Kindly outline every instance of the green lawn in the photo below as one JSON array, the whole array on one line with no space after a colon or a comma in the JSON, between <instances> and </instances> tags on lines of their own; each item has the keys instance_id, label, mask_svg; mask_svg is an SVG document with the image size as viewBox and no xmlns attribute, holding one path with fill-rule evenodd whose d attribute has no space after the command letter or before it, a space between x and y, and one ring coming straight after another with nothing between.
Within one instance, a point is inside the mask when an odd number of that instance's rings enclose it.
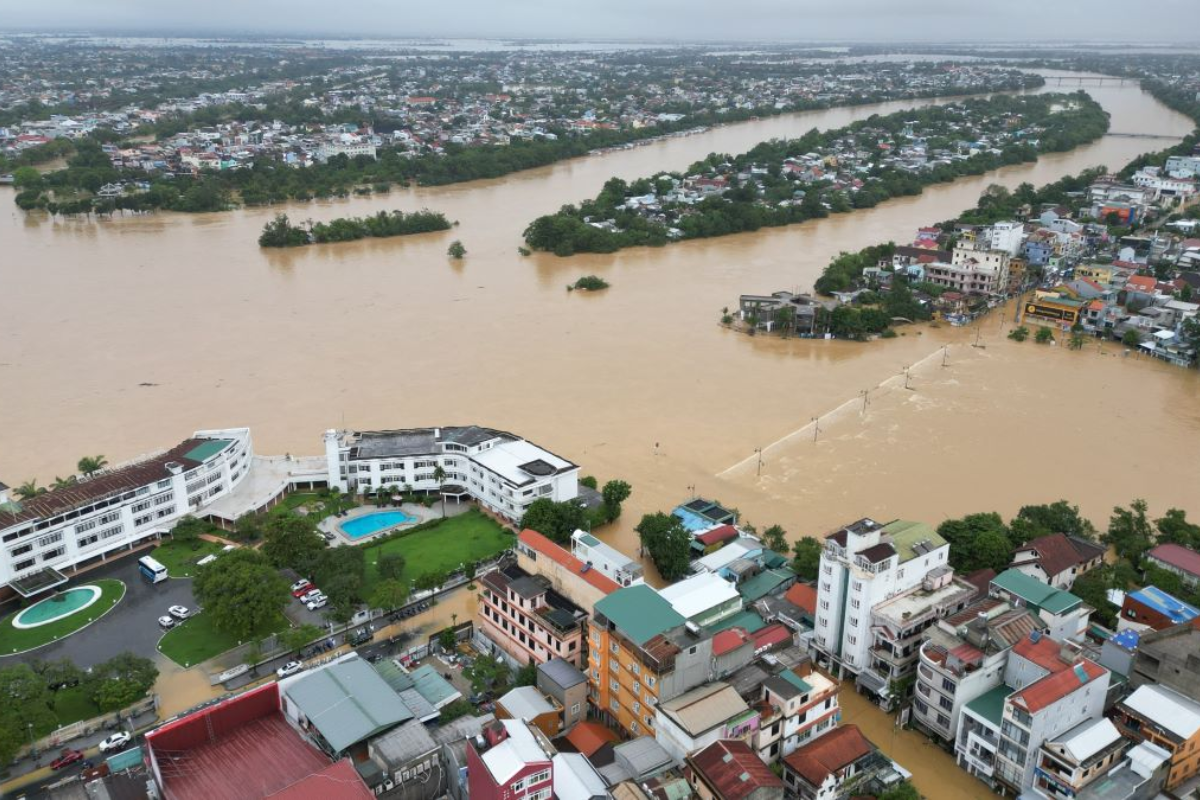
<instances>
[{"instance_id":1,"label":"green lawn","mask_svg":"<svg viewBox=\"0 0 1200 800\"><path fill-rule=\"evenodd\" d=\"M273 620L265 623L249 637L240 641L235 637L216 629L211 623L211 615L199 613L167 632L160 641L158 648L162 653L181 666L186 668L216 656L254 638L264 638L287 628L289 624L281 613Z\"/></svg>"},{"instance_id":2,"label":"green lawn","mask_svg":"<svg viewBox=\"0 0 1200 800\"><path fill-rule=\"evenodd\" d=\"M77 631L105 614L121 600L125 593L125 586L120 580L104 579L83 583L79 585L95 585L101 589L101 596L96 602L84 610L58 621L34 628L22 629L14 627L11 623L13 619L20 611L15 612L0 620L0 653L7 655L33 649L53 642Z\"/></svg>"},{"instance_id":3,"label":"green lawn","mask_svg":"<svg viewBox=\"0 0 1200 800\"><path fill-rule=\"evenodd\" d=\"M337 510L347 510L355 507L359 504L353 495L345 494L341 495L336 509L332 499L322 499L316 492L300 492L289 495L267 513L281 513L294 510L301 505L306 506L310 516L319 521L325 517L333 514Z\"/></svg>"},{"instance_id":4,"label":"green lawn","mask_svg":"<svg viewBox=\"0 0 1200 800\"><path fill-rule=\"evenodd\" d=\"M168 568L169 575L174 578L187 577L194 577L197 568L196 562L209 555L221 553L223 545L205 540L198 539L193 542L176 542L172 540L165 539L150 555Z\"/></svg>"},{"instance_id":5,"label":"green lawn","mask_svg":"<svg viewBox=\"0 0 1200 800\"><path fill-rule=\"evenodd\" d=\"M368 597L379 579L376 565L382 552L400 553L406 559L406 565L402 578L410 581L423 573L434 571L452 571L465 562L485 560L514 545L514 536L498 523L476 510L472 510L447 519L437 527L378 544L363 546L366 566L364 594Z\"/></svg>"},{"instance_id":6,"label":"green lawn","mask_svg":"<svg viewBox=\"0 0 1200 800\"><path fill-rule=\"evenodd\" d=\"M45 730L39 731L35 729L34 734L40 737L48 734L58 728L83 720L90 719L102 713L99 709L87 695L83 685L69 688L65 688L53 693L54 709L56 720L56 724Z\"/></svg>"}]
</instances>

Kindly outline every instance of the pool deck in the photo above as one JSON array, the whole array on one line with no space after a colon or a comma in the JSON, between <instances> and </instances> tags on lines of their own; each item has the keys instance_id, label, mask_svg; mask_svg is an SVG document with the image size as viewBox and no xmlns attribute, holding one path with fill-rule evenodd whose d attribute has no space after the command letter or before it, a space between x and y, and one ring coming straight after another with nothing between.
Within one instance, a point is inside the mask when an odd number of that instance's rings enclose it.
<instances>
[{"instance_id":1,"label":"pool deck","mask_svg":"<svg viewBox=\"0 0 1200 800\"><path fill-rule=\"evenodd\" d=\"M365 505L348 510L343 517L326 517L318 523L318 529L323 532L333 533L335 537L330 543L331 546L356 545L367 543L378 537L394 531L411 527L441 517L440 502L429 509L419 504L404 503L399 506L387 506L382 508L372 505ZM342 531L341 526L349 521L377 513L385 513L397 510L417 519L413 522L389 527L368 535L352 538ZM447 502L446 507L446 517L453 516L470 507L470 504Z\"/></svg>"}]
</instances>

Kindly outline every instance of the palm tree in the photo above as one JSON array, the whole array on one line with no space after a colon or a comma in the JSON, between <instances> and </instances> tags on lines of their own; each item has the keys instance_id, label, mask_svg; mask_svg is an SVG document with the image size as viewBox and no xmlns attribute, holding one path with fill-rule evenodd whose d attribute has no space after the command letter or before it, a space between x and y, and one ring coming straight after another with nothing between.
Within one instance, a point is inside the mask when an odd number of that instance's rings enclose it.
<instances>
[{"instance_id":1,"label":"palm tree","mask_svg":"<svg viewBox=\"0 0 1200 800\"><path fill-rule=\"evenodd\" d=\"M77 469L86 477L91 477L108 465L107 459L101 454L96 456L86 456L80 459L77 465Z\"/></svg>"},{"instance_id":2,"label":"palm tree","mask_svg":"<svg viewBox=\"0 0 1200 800\"><path fill-rule=\"evenodd\" d=\"M22 484L14 489L14 493L22 499L28 500L47 492L47 488L38 486L35 478Z\"/></svg>"},{"instance_id":3,"label":"palm tree","mask_svg":"<svg viewBox=\"0 0 1200 800\"><path fill-rule=\"evenodd\" d=\"M447 476L446 472L440 464L437 464L433 472L433 480L439 484L439 494L441 501L441 506L442 516L445 517L445 495L442 491L442 484L445 480Z\"/></svg>"},{"instance_id":4,"label":"palm tree","mask_svg":"<svg viewBox=\"0 0 1200 800\"><path fill-rule=\"evenodd\" d=\"M74 475L63 478L56 476L51 487L56 490L67 488L76 484L77 483L77 479Z\"/></svg>"}]
</instances>

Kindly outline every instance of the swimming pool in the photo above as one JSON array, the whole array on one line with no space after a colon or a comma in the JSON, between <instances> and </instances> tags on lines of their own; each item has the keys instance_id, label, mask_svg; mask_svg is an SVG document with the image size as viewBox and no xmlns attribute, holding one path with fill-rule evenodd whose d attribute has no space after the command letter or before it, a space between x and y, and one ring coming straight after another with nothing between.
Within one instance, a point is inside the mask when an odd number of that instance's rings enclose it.
<instances>
[{"instance_id":1,"label":"swimming pool","mask_svg":"<svg viewBox=\"0 0 1200 800\"><path fill-rule=\"evenodd\" d=\"M19 613L12 621L13 628L26 629L47 624L69 616L92 605L101 595L100 587L87 585L62 592L39 602Z\"/></svg>"},{"instance_id":2,"label":"swimming pool","mask_svg":"<svg viewBox=\"0 0 1200 800\"><path fill-rule=\"evenodd\" d=\"M401 511L384 511L363 515L340 524L341 531L352 539L357 539L374 534L385 529L401 525L416 522L418 518Z\"/></svg>"}]
</instances>

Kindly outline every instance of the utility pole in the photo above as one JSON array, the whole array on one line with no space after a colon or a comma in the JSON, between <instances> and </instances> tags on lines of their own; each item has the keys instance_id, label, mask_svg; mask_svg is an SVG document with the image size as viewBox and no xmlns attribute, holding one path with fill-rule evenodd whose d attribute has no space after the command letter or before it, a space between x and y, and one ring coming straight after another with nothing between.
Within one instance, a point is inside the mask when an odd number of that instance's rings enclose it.
<instances>
[{"instance_id":1,"label":"utility pole","mask_svg":"<svg viewBox=\"0 0 1200 800\"><path fill-rule=\"evenodd\" d=\"M755 449L755 452L757 456L757 475L761 477L761 469L763 465L762 454L762 448L760 447Z\"/></svg>"},{"instance_id":2,"label":"utility pole","mask_svg":"<svg viewBox=\"0 0 1200 800\"><path fill-rule=\"evenodd\" d=\"M904 369L905 379L905 384L904 388L907 390L911 390L910 381L910 367L906 366Z\"/></svg>"},{"instance_id":3,"label":"utility pole","mask_svg":"<svg viewBox=\"0 0 1200 800\"><path fill-rule=\"evenodd\" d=\"M813 425L814 435L813 441L816 442L820 431L819 426L819 417L812 417L811 421Z\"/></svg>"},{"instance_id":4,"label":"utility pole","mask_svg":"<svg viewBox=\"0 0 1200 800\"><path fill-rule=\"evenodd\" d=\"M948 345L943 347L943 352L942 367L944 368L948 366Z\"/></svg>"},{"instance_id":5,"label":"utility pole","mask_svg":"<svg viewBox=\"0 0 1200 800\"><path fill-rule=\"evenodd\" d=\"M869 403L869 391L865 389L860 391L860 395L862 396L863 400L863 407L862 412L865 413Z\"/></svg>"}]
</instances>

